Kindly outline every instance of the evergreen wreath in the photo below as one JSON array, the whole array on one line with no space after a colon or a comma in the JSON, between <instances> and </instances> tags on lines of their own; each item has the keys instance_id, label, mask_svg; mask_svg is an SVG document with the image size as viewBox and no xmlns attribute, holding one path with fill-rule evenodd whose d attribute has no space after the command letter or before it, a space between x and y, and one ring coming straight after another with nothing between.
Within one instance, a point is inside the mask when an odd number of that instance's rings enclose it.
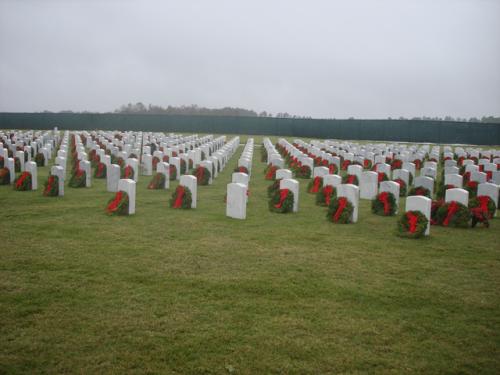
<instances>
[{"instance_id":1,"label":"evergreen wreath","mask_svg":"<svg viewBox=\"0 0 500 375\"><path fill-rule=\"evenodd\" d=\"M281 179L275 179L272 184L268 186L267 190L267 194L269 198L273 196L274 196L275 192L280 189L280 183Z\"/></svg>"},{"instance_id":2,"label":"evergreen wreath","mask_svg":"<svg viewBox=\"0 0 500 375\"><path fill-rule=\"evenodd\" d=\"M316 175L309 183L307 189L308 193L315 194L321 191L323 183L323 177L317 176Z\"/></svg>"},{"instance_id":3,"label":"evergreen wreath","mask_svg":"<svg viewBox=\"0 0 500 375\"><path fill-rule=\"evenodd\" d=\"M32 177L31 173L24 171L26 172L23 172L15 179L13 188L17 191L27 191L32 190Z\"/></svg>"},{"instance_id":4,"label":"evergreen wreath","mask_svg":"<svg viewBox=\"0 0 500 375\"><path fill-rule=\"evenodd\" d=\"M276 176L276 172L278 169L278 167L270 164L266 167L264 174L265 172L265 179L268 180L274 180Z\"/></svg>"},{"instance_id":5,"label":"evergreen wreath","mask_svg":"<svg viewBox=\"0 0 500 375\"><path fill-rule=\"evenodd\" d=\"M404 180L397 178L399 179L395 179L394 181L399 184L400 188L400 197L405 197L407 193L407 186Z\"/></svg>"},{"instance_id":6,"label":"evergreen wreath","mask_svg":"<svg viewBox=\"0 0 500 375\"><path fill-rule=\"evenodd\" d=\"M330 185L325 185L316 195L316 204L319 206L329 206L331 201L335 196L336 198L336 188Z\"/></svg>"},{"instance_id":7,"label":"evergreen wreath","mask_svg":"<svg viewBox=\"0 0 500 375\"><path fill-rule=\"evenodd\" d=\"M21 163L19 158L17 157L15 157L14 160L15 173L21 172Z\"/></svg>"},{"instance_id":8,"label":"evergreen wreath","mask_svg":"<svg viewBox=\"0 0 500 375\"><path fill-rule=\"evenodd\" d=\"M44 187L43 196L50 197L58 196L59 194L59 180L58 176L54 175L49 175L47 180L44 184Z\"/></svg>"},{"instance_id":9,"label":"evergreen wreath","mask_svg":"<svg viewBox=\"0 0 500 375\"><path fill-rule=\"evenodd\" d=\"M436 215L438 224L444 226L467 228L471 219L471 215L468 208L462 204L456 201L452 201L442 205L437 211Z\"/></svg>"},{"instance_id":10,"label":"evergreen wreath","mask_svg":"<svg viewBox=\"0 0 500 375\"><path fill-rule=\"evenodd\" d=\"M180 174L182 175L186 173L186 163L184 159L182 157L180 160Z\"/></svg>"},{"instance_id":11,"label":"evergreen wreath","mask_svg":"<svg viewBox=\"0 0 500 375\"><path fill-rule=\"evenodd\" d=\"M177 169L175 165L170 164L169 167L169 178L171 181L176 180L177 176Z\"/></svg>"},{"instance_id":12,"label":"evergreen wreath","mask_svg":"<svg viewBox=\"0 0 500 375\"><path fill-rule=\"evenodd\" d=\"M149 184L147 188L152 190L161 189L165 186L165 182L166 178L164 173L157 172L153 177Z\"/></svg>"},{"instance_id":13,"label":"evergreen wreath","mask_svg":"<svg viewBox=\"0 0 500 375\"><path fill-rule=\"evenodd\" d=\"M483 195L477 196L469 200L469 206L471 209L472 214L474 214L473 210L477 208L475 211L482 211L486 215L488 219L492 219L496 211L496 206L494 201L488 196Z\"/></svg>"},{"instance_id":14,"label":"evergreen wreath","mask_svg":"<svg viewBox=\"0 0 500 375\"><path fill-rule=\"evenodd\" d=\"M398 222L398 234L400 237L411 238L419 238L425 235L426 230L428 225L428 220L422 212L418 211L408 211L402 215Z\"/></svg>"},{"instance_id":15,"label":"evergreen wreath","mask_svg":"<svg viewBox=\"0 0 500 375\"><path fill-rule=\"evenodd\" d=\"M81 169L76 169L78 170L74 171L69 181L68 186L69 186L73 188L81 188L86 186L86 173L85 171Z\"/></svg>"},{"instance_id":16,"label":"evergreen wreath","mask_svg":"<svg viewBox=\"0 0 500 375\"><path fill-rule=\"evenodd\" d=\"M305 165L298 166L300 167L295 168L295 174L297 178L300 178L307 179L311 178L311 169L309 166Z\"/></svg>"},{"instance_id":17,"label":"evergreen wreath","mask_svg":"<svg viewBox=\"0 0 500 375\"><path fill-rule=\"evenodd\" d=\"M110 199L106 207L106 213L109 215L128 215L129 201L129 197L127 193L123 191L118 191L113 198Z\"/></svg>"},{"instance_id":18,"label":"evergreen wreath","mask_svg":"<svg viewBox=\"0 0 500 375\"><path fill-rule=\"evenodd\" d=\"M249 174L249 172L247 168L243 166L239 166L234 169L235 174L236 173L242 173Z\"/></svg>"},{"instance_id":19,"label":"evergreen wreath","mask_svg":"<svg viewBox=\"0 0 500 375\"><path fill-rule=\"evenodd\" d=\"M372 213L383 216L391 216L395 215L397 208L395 195L390 192L382 192L377 194L376 198L372 201Z\"/></svg>"},{"instance_id":20,"label":"evergreen wreath","mask_svg":"<svg viewBox=\"0 0 500 375\"><path fill-rule=\"evenodd\" d=\"M207 168L202 166L199 166L191 172L191 175L196 176L198 185L208 185L211 177L211 173Z\"/></svg>"},{"instance_id":21,"label":"evergreen wreath","mask_svg":"<svg viewBox=\"0 0 500 375\"><path fill-rule=\"evenodd\" d=\"M268 207L271 212L280 213L288 213L293 211L294 197L293 192L288 189L280 189L275 191L274 195L269 199Z\"/></svg>"},{"instance_id":22,"label":"evergreen wreath","mask_svg":"<svg viewBox=\"0 0 500 375\"><path fill-rule=\"evenodd\" d=\"M170 207L177 209L177 208L186 209L191 209L192 201L192 193L188 187L182 185L178 185L172 196L170 200Z\"/></svg>"},{"instance_id":23,"label":"evergreen wreath","mask_svg":"<svg viewBox=\"0 0 500 375\"><path fill-rule=\"evenodd\" d=\"M418 186L420 187L412 187L408 193L408 196L424 196L430 198L431 198L431 195L430 190L422 186Z\"/></svg>"},{"instance_id":24,"label":"evergreen wreath","mask_svg":"<svg viewBox=\"0 0 500 375\"><path fill-rule=\"evenodd\" d=\"M133 167L129 165L128 165L121 169L121 178L124 179L134 179L135 172Z\"/></svg>"},{"instance_id":25,"label":"evergreen wreath","mask_svg":"<svg viewBox=\"0 0 500 375\"><path fill-rule=\"evenodd\" d=\"M331 201L330 205L328 207L328 211L327 216L328 220L334 223L347 224L352 222L352 216L354 208L351 202L345 197L334 197Z\"/></svg>"},{"instance_id":26,"label":"evergreen wreath","mask_svg":"<svg viewBox=\"0 0 500 375\"><path fill-rule=\"evenodd\" d=\"M357 175L351 174L350 176L349 174L342 177L342 183L345 184L352 184L358 186L359 186L359 181Z\"/></svg>"},{"instance_id":27,"label":"evergreen wreath","mask_svg":"<svg viewBox=\"0 0 500 375\"><path fill-rule=\"evenodd\" d=\"M38 167L43 167L45 162L45 158L43 154L43 153L38 152L40 153L37 153L34 159Z\"/></svg>"},{"instance_id":28,"label":"evergreen wreath","mask_svg":"<svg viewBox=\"0 0 500 375\"><path fill-rule=\"evenodd\" d=\"M98 162L98 163L95 170L94 175L95 178L106 178L107 172L107 168L106 164L102 163L103 162Z\"/></svg>"}]
</instances>

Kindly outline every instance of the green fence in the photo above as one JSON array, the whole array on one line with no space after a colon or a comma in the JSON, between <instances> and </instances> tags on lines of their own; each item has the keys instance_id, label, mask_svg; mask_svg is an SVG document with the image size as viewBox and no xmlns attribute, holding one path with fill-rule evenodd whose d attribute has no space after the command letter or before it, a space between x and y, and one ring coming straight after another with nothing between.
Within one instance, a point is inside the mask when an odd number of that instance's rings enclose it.
<instances>
[{"instance_id":1,"label":"green fence","mask_svg":"<svg viewBox=\"0 0 500 375\"><path fill-rule=\"evenodd\" d=\"M0 129L51 129L56 125L59 129L78 130L133 130L169 132L271 135L358 140L374 140L412 142L452 143L461 144L500 145L500 124L406 120L336 120L290 119L247 117L186 116L178 115L81 114L56 113L0 113Z\"/></svg>"}]
</instances>

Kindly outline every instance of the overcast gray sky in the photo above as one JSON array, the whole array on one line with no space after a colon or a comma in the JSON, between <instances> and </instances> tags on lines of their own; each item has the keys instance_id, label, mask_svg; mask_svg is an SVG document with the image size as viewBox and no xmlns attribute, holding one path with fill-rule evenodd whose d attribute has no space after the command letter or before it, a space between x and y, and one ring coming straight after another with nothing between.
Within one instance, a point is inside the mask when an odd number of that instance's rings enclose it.
<instances>
[{"instance_id":1,"label":"overcast gray sky","mask_svg":"<svg viewBox=\"0 0 500 375\"><path fill-rule=\"evenodd\" d=\"M194 104L210 107L234 106L317 117L345 117L373 118L453 115L463 117L500 115L500 0L282 0L206 0L148 1L76 0L14 1L0 0L0 111L84 110L111 111L123 104L140 101L146 104L171 105Z\"/></svg>"}]
</instances>

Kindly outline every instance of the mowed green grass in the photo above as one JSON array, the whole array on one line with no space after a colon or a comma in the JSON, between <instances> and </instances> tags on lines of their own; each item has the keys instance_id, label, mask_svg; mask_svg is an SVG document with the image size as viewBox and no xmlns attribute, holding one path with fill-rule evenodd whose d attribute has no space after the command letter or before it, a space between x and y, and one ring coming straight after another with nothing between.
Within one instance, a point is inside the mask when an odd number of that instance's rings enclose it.
<instances>
[{"instance_id":1,"label":"mowed green grass","mask_svg":"<svg viewBox=\"0 0 500 375\"><path fill-rule=\"evenodd\" d=\"M370 212L370 203L362 200L359 223L350 225L334 225L325 219L326 209L314 205L314 196L306 193L307 180L300 180L300 212L283 215L268 212L266 188L270 183L263 178L265 163L261 163L257 137L246 221L231 220L225 216L224 194L242 147L212 186L198 187L198 209L185 211L168 208L168 201L177 183L173 183L169 191L147 191L148 177L141 176L137 188L137 214L130 217L108 217L103 209L113 194L106 192L105 180L94 180L92 189L67 189L65 198L46 198L37 192L16 192L10 187L0 185L0 373L5 374L200 374L299 374L340 373L499 374L500 365L500 219L493 220L490 228L462 229L431 227L431 237L420 240L401 239L395 235L396 217L377 217ZM39 169L39 180L42 187L48 168Z\"/></svg>"}]
</instances>

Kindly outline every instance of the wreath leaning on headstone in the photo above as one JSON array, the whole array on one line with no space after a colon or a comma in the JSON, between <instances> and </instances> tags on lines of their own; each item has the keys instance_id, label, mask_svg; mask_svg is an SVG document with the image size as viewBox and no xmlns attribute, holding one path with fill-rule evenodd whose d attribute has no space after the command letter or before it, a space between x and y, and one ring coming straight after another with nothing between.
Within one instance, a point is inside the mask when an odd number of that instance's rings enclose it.
<instances>
[{"instance_id":1,"label":"wreath leaning on headstone","mask_svg":"<svg viewBox=\"0 0 500 375\"><path fill-rule=\"evenodd\" d=\"M424 236L428 224L428 220L422 212L418 211L408 211L402 215L398 222L398 234L400 237L411 238L419 238Z\"/></svg>"},{"instance_id":2,"label":"wreath leaning on headstone","mask_svg":"<svg viewBox=\"0 0 500 375\"><path fill-rule=\"evenodd\" d=\"M248 169L246 167L242 166L239 166L234 169L234 172L238 173L242 173L249 174Z\"/></svg>"},{"instance_id":3,"label":"wreath leaning on headstone","mask_svg":"<svg viewBox=\"0 0 500 375\"><path fill-rule=\"evenodd\" d=\"M390 192L382 192L377 194L376 198L372 201L372 213L383 216L393 216L396 212L397 208L395 195Z\"/></svg>"},{"instance_id":4,"label":"wreath leaning on headstone","mask_svg":"<svg viewBox=\"0 0 500 375\"><path fill-rule=\"evenodd\" d=\"M404 180L397 178L399 179L395 179L394 182L398 183L400 187L400 197L405 197L407 193L407 186Z\"/></svg>"},{"instance_id":5,"label":"wreath leaning on headstone","mask_svg":"<svg viewBox=\"0 0 500 375\"><path fill-rule=\"evenodd\" d=\"M169 178L171 181L176 180L177 176L177 169L175 165L169 165Z\"/></svg>"},{"instance_id":6,"label":"wreath leaning on headstone","mask_svg":"<svg viewBox=\"0 0 500 375\"><path fill-rule=\"evenodd\" d=\"M268 180L274 180L276 175L276 171L278 170L278 167L271 164L269 164L266 168L264 172L265 174L265 179Z\"/></svg>"},{"instance_id":7,"label":"wreath leaning on headstone","mask_svg":"<svg viewBox=\"0 0 500 375\"><path fill-rule=\"evenodd\" d=\"M336 188L330 185L325 185L316 195L316 204L320 206L329 206L332 198L336 196Z\"/></svg>"},{"instance_id":8,"label":"wreath leaning on headstone","mask_svg":"<svg viewBox=\"0 0 500 375\"><path fill-rule=\"evenodd\" d=\"M409 192L408 191L408 196L424 196L430 198L431 198L431 195L430 190L422 186L418 186L420 187L415 187L411 188Z\"/></svg>"},{"instance_id":9,"label":"wreath leaning on headstone","mask_svg":"<svg viewBox=\"0 0 500 375\"><path fill-rule=\"evenodd\" d=\"M351 174L349 174L342 177L342 183L345 184L352 184L358 186L359 186L359 181L357 175Z\"/></svg>"},{"instance_id":10,"label":"wreath leaning on headstone","mask_svg":"<svg viewBox=\"0 0 500 375\"><path fill-rule=\"evenodd\" d=\"M105 163L99 162L96 167L94 175L95 178L106 178L107 171L107 167Z\"/></svg>"},{"instance_id":11,"label":"wreath leaning on headstone","mask_svg":"<svg viewBox=\"0 0 500 375\"><path fill-rule=\"evenodd\" d=\"M352 216L354 208L351 202L345 197L336 197L332 199L328 209L327 217L331 222L336 223L343 224L347 224L352 222Z\"/></svg>"},{"instance_id":12,"label":"wreath leaning on headstone","mask_svg":"<svg viewBox=\"0 0 500 375\"><path fill-rule=\"evenodd\" d=\"M270 212L283 213L293 212L294 196L293 192L288 189L279 189L274 192L273 196L269 200L269 208Z\"/></svg>"},{"instance_id":13,"label":"wreath leaning on headstone","mask_svg":"<svg viewBox=\"0 0 500 375\"><path fill-rule=\"evenodd\" d=\"M188 187L182 185L178 185L172 196L170 200L170 207L175 208L190 209L192 202L192 193Z\"/></svg>"},{"instance_id":14,"label":"wreath leaning on headstone","mask_svg":"<svg viewBox=\"0 0 500 375\"><path fill-rule=\"evenodd\" d=\"M315 194L319 192L320 192L321 189L323 184L323 178L319 176L316 176L309 182L308 187L307 189L308 193Z\"/></svg>"},{"instance_id":15,"label":"wreath leaning on headstone","mask_svg":"<svg viewBox=\"0 0 500 375\"><path fill-rule=\"evenodd\" d=\"M76 169L78 170L75 170L70 178L68 185L69 186L73 188L80 188L85 187L86 183L86 173L85 171L81 169Z\"/></svg>"},{"instance_id":16,"label":"wreath leaning on headstone","mask_svg":"<svg viewBox=\"0 0 500 375\"><path fill-rule=\"evenodd\" d=\"M58 176L54 175L49 175L47 180L44 184L44 187L43 196L50 197L58 196L59 192L59 180Z\"/></svg>"},{"instance_id":17,"label":"wreath leaning on headstone","mask_svg":"<svg viewBox=\"0 0 500 375\"><path fill-rule=\"evenodd\" d=\"M275 179L272 184L268 186L267 191L268 196L269 198L273 196L274 196L275 192L280 189L280 183L281 179Z\"/></svg>"},{"instance_id":18,"label":"wreath leaning on headstone","mask_svg":"<svg viewBox=\"0 0 500 375\"><path fill-rule=\"evenodd\" d=\"M128 194L123 191L118 191L113 198L110 199L106 207L106 213L109 215L128 215L129 199Z\"/></svg>"},{"instance_id":19,"label":"wreath leaning on headstone","mask_svg":"<svg viewBox=\"0 0 500 375\"><path fill-rule=\"evenodd\" d=\"M469 209L464 205L456 201L452 201L442 205L437 211L437 224L444 226L468 228L471 216Z\"/></svg>"},{"instance_id":20,"label":"wreath leaning on headstone","mask_svg":"<svg viewBox=\"0 0 500 375\"><path fill-rule=\"evenodd\" d=\"M211 177L211 173L207 168L202 166L199 166L191 172L192 175L196 177L198 185L208 185Z\"/></svg>"},{"instance_id":21,"label":"wreath leaning on headstone","mask_svg":"<svg viewBox=\"0 0 500 375\"><path fill-rule=\"evenodd\" d=\"M152 190L161 189L165 186L165 180L166 178L164 174L159 172L157 172L153 177L149 184L147 188Z\"/></svg>"},{"instance_id":22,"label":"wreath leaning on headstone","mask_svg":"<svg viewBox=\"0 0 500 375\"><path fill-rule=\"evenodd\" d=\"M32 178L31 173L24 171L26 172L23 172L15 179L13 187L15 191L28 191L32 189Z\"/></svg>"},{"instance_id":23,"label":"wreath leaning on headstone","mask_svg":"<svg viewBox=\"0 0 500 375\"><path fill-rule=\"evenodd\" d=\"M305 165L302 165L295 168L295 174L297 178L309 179L311 176L311 169L309 166Z\"/></svg>"}]
</instances>

